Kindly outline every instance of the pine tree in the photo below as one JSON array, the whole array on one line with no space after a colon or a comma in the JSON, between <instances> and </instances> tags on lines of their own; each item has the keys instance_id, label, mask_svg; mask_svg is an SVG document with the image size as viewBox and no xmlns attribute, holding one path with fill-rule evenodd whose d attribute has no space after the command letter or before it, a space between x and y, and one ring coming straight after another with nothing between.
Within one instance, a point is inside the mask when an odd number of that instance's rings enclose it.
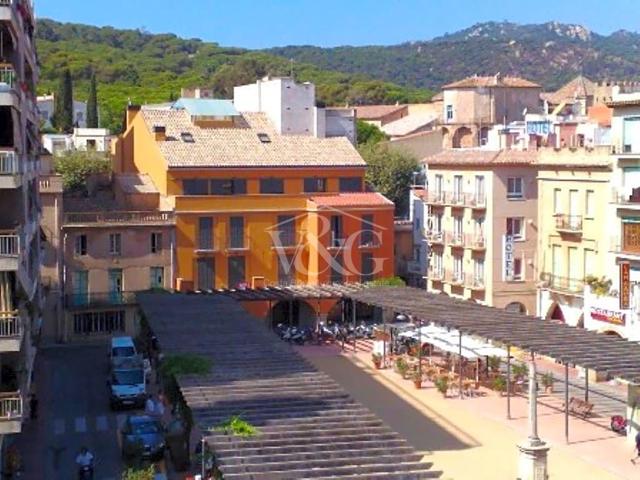
<instances>
[{"instance_id":1,"label":"pine tree","mask_svg":"<svg viewBox=\"0 0 640 480\"><path fill-rule=\"evenodd\" d=\"M73 101L72 80L69 70L67 69L60 80L59 86L55 96L53 123L54 127L59 131L63 133L72 133L73 129Z\"/></svg>"},{"instance_id":2,"label":"pine tree","mask_svg":"<svg viewBox=\"0 0 640 480\"><path fill-rule=\"evenodd\" d=\"M97 90L95 73L92 73L89 90L89 94L87 104L87 111L86 124L87 128L98 128L99 126L98 110L97 97Z\"/></svg>"}]
</instances>

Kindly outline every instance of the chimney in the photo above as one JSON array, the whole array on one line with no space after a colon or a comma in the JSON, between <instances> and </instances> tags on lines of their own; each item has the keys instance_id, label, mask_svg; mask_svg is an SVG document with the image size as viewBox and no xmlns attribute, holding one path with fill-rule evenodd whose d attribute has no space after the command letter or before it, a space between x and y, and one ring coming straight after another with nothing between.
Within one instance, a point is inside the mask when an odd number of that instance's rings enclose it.
<instances>
[{"instance_id":1,"label":"chimney","mask_svg":"<svg viewBox=\"0 0 640 480\"><path fill-rule=\"evenodd\" d=\"M155 136L155 140L158 141L165 141L166 139L166 127L162 125L154 125L152 130Z\"/></svg>"},{"instance_id":2,"label":"chimney","mask_svg":"<svg viewBox=\"0 0 640 480\"><path fill-rule=\"evenodd\" d=\"M141 110L141 105L129 104L127 105L126 114L126 128L130 125L134 118L137 113Z\"/></svg>"}]
</instances>

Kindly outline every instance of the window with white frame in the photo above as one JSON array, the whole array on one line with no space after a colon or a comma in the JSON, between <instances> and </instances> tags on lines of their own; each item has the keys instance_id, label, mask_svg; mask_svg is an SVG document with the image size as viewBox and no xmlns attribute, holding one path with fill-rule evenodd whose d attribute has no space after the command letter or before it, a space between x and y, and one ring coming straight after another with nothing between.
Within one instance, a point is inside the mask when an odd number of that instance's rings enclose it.
<instances>
[{"instance_id":1,"label":"window with white frame","mask_svg":"<svg viewBox=\"0 0 640 480\"><path fill-rule=\"evenodd\" d=\"M553 192L553 213L557 215L562 213L562 194L561 189L557 188L555 188Z\"/></svg>"},{"instance_id":2,"label":"window with white frame","mask_svg":"<svg viewBox=\"0 0 640 480\"><path fill-rule=\"evenodd\" d=\"M462 237L463 233L463 220L462 216L456 216L453 218L454 228L454 236L457 237Z\"/></svg>"},{"instance_id":3,"label":"window with white frame","mask_svg":"<svg viewBox=\"0 0 640 480\"><path fill-rule=\"evenodd\" d=\"M109 251L111 255L117 256L121 255L122 251L121 234L119 233L114 233L109 235Z\"/></svg>"},{"instance_id":4,"label":"window with white frame","mask_svg":"<svg viewBox=\"0 0 640 480\"><path fill-rule=\"evenodd\" d=\"M474 284L479 285L484 285L484 259L474 259Z\"/></svg>"},{"instance_id":5,"label":"window with white frame","mask_svg":"<svg viewBox=\"0 0 640 480\"><path fill-rule=\"evenodd\" d=\"M519 240L524 240L525 236L524 229L524 217L510 217L506 219L506 234L512 236L514 241Z\"/></svg>"},{"instance_id":6,"label":"window with white frame","mask_svg":"<svg viewBox=\"0 0 640 480\"><path fill-rule=\"evenodd\" d=\"M455 175L453 179L453 186L454 202L458 203L462 201L463 179L462 175Z\"/></svg>"},{"instance_id":7,"label":"window with white frame","mask_svg":"<svg viewBox=\"0 0 640 480\"><path fill-rule=\"evenodd\" d=\"M514 257L513 264L513 280L516 281L522 281L524 278L524 276L522 258L518 257Z\"/></svg>"},{"instance_id":8,"label":"window with white frame","mask_svg":"<svg viewBox=\"0 0 640 480\"><path fill-rule=\"evenodd\" d=\"M438 253L434 252L431 259L432 263L432 270L434 274L438 275L442 275L443 266L443 262L442 253Z\"/></svg>"},{"instance_id":9,"label":"window with white frame","mask_svg":"<svg viewBox=\"0 0 640 480\"><path fill-rule=\"evenodd\" d=\"M461 255L455 255L453 258L453 273L454 279L458 280L462 280L463 268L463 259Z\"/></svg>"},{"instance_id":10,"label":"window with white frame","mask_svg":"<svg viewBox=\"0 0 640 480\"><path fill-rule=\"evenodd\" d=\"M447 105L446 108L446 120L449 121L453 120L453 105Z\"/></svg>"},{"instance_id":11,"label":"window with white frame","mask_svg":"<svg viewBox=\"0 0 640 480\"><path fill-rule=\"evenodd\" d=\"M587 190L585 196L585 217L589 218L593 218L595 214L595 192L592 190Z\"/></svg>"},{"instance_id":12,"label":"window with white frame","mask_svg":"<svg viewBox=\"0 0 640 480\"><path fill-rule=\"evenodd\" d=\"M507 199L520 199L524 198L524 192L523 177L509 177L507 180Z\"/></svg>"}]
</instances>

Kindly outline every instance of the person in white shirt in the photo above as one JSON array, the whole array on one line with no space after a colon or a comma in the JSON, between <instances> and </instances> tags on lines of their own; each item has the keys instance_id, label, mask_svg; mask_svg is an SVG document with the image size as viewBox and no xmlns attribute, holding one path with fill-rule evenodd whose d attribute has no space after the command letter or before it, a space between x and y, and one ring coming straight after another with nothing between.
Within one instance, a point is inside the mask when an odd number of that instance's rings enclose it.
<instances>
[{"instance_id":1,"label":"person in white shirt","mask_svg":"<svg viewBox=\"0 0 640 480\"><path fill-rule=\"evenodd\" d=\"M152 396L149 396L146 401L145 404L145 413L150 416L153 416L155 413L155 404L154 400Z\"/></svg>"},{"instance_id":2,"label":"person in white shirt","mask_svg":"<svg viewBox=\"0 0 640 480\"><path fill-rule=\"evenodd\" d=\"M165 408L163 403L161 399L157 398L154 409L154 414L160 418L161 420L164 416Z\"/></svg>"}]
</instances>

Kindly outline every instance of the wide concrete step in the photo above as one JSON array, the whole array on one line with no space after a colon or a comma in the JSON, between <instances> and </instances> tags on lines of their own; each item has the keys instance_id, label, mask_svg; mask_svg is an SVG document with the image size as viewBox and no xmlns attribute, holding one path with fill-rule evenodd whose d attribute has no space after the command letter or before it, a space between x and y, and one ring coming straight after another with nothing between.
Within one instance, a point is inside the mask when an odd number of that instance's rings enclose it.
<instances>
[{"instance_id":1,"label":"wide concrete step","mask_svg":"<svg viewBox=\"0 0 640 480\"><path fill-rule=\"evenodd\" d=\"M364 433L355 433L336 437L335 435L322 433L318 435L296 435L280 438L268 438L262 439L260 435L253 437L233 437L233 441L221 441L221 445L232 445L237 449L273 446L296 445L319 443L325 443L329 444L337 441L346 442L373 441L381 441L401 439L396 432L388 431L390 432L372 434ZM212 444L217 448L219 442L213 441Z\"/></svg>"},{"instance_id":2,"label":"wide concrete step","mask_svg":"<svg viewBox=\"0 0 640 480\"><path fill-rule=\"evenodd\" d=\"M380 473L369 473L364 477L360 474L319 477L315 477L315 480L361 480L364 478L368 480L423 480L427 479L440 478L443 473L442 471L426 470L428 471L414 472L402 472L390 473L386 472ZM305 480L304 478L300 480Z\"/></svg>"},{"instance_id":3,"label":"wide concrete step","mask_svg":"<svg viewBox=\"0 0 640 480\"><path fill-rule=\"evenodd\" d=\"M218 403L214 406L204 401L199 401L198 397L188 399L191 410L197 410L200 406L210 408L215 414L220 416L229 415L242 415L243 417L253 412L258 413L276 413L289 411L293 414L312 414L317 411L323 410L355 407L357 405L348 395L331 398L322 398L310 399L291 397L273 398L265 399L263 403L258 399L252 399L247 401L241 402Z\"/></svg>"},{"instance_id":4,"label":"wide concrete step","mask_svg":"<svg viewBox=\"0 0 640 480\"><path fill-rule=\"evenodd\" d=\"M334 426L334 427L312 430L291 428L290 430L278 431L268 431L260 430L260 433L253 438L259 437L262 441L271 440L282 439L286 440L293 437L299 437L312 435L316 438L320 438L333 436L335 438L359 434L375 436L382 434L388 434L394 432L386 426L362 427L342 427ZM221 432L216 433L212 432L208 438L217 443L226 441L235 444L236 439L242 439L247 438L224 434Z\"/></svg>"},{"instance_id":5,"label":"wide concrete step","mask_svg":"<svg viewBox=\"0 0 640 480\"><path fill-rule=\"evenodd\" d=\"M230 468L234 466L245 468L250 472L271 470L270 465L279 465L284 462L291 466L297 462L304 466L311 467L327 466L326 462L332 461L339 462L344 465L353 464L411 462L419 462L422 458L422 454L416 453L409 448L404 451L374 450L367 451L359 450L343 450L321 453L316 452L296 453L290 453L274 455L257 455L238 457L227 457L221 464ZM318 465L319 461L324 463Z\"/></svg>"},{"instance_id":6,"label":"wide concrete step","mask_svg":"<svg viewBox=\"0 0 640 480\"><path fill-rule=\"evenodd\" d=\"M293 429L300 431L312 431L325 430L333 428L364 428L385 426L382 421L374 417L370 420L364 420L360 421L348 418L340 418L335 420L331 419L315 419L316 421L305 422L306 419L300 419L300 421L284 425L281 421L276 424L272 424L256 425L262 433L271 432L291 431Z\"/></svg>"},{"instance_id":7,"label":"wide concrete step","mask_svg":"<svg viewBox=\"0 0 640 480\"><path fill-rule=\"evenodd\" d=\"M306 421L329 418L343 418L356 417L363 418L371 415L371 412L356 404L341 408L320 410L300 416L300 412L295 412L290 410L283 410L275 412L241 412L242 419L256 426L269 422L283 424L287 422ZM194 410L194 417L201 421L203 425L215 426L219 422L225 422L229 417L229 412L224 412L202 411Z\"/></svg>"},{"instance_id":8,"label":"wide concrete step","mask_svg":"<svg viewBox=\"0 0 640 480\"><path fill-rule=\"evenodd\" d=\"M326 397L349 396L344 390L337 386L332 388L324 387L311 390L298 386L288 388L279 388L267 390L266 389L252 390L247 390L234 393L227 393L217 394L212 391L206 391L200 390L197 392L188 392L189 397L203 397L206 401L210 402L212 407L215 408L215 402L228 402L238 400L244 400L256 398L263 399L290 397L296 397L313 399Z\"/></svg>"}]
</instances>

